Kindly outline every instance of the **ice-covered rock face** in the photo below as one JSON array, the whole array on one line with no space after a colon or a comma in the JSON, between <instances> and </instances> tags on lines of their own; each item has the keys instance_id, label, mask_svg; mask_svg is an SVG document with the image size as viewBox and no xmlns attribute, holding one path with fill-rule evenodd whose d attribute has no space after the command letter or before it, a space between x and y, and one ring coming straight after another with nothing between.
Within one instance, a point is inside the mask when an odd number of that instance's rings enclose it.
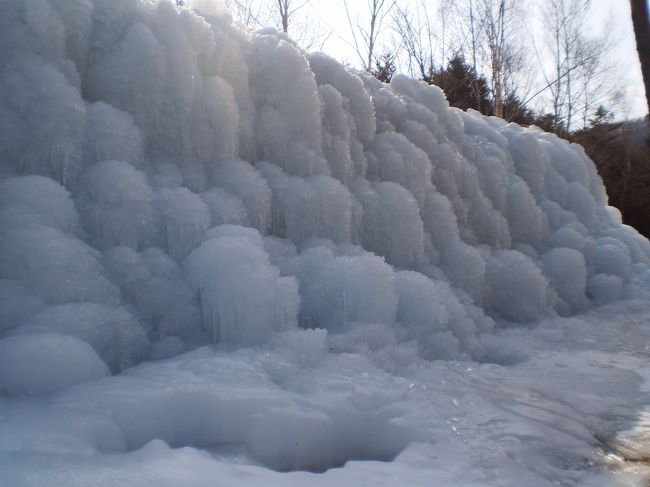
<instances>
[{"instance_id":1,"label":"ice-covered rock face","mask_svg":"<svg viewBox=\"0 0 650 487\"><path fill-rule=\"evenodd\" d=\"M35 0L0 3L0 232L0 391L14 395L46 393L123 369L145 358L163 358L205 343L223 343L230 347L265 344L275 333L297 327L321 328L368 343L414 341L423 358L469 358L492 327L534 322L547 315L568 315L625 297L646 298L650 295L650 245L609 208L602 182L582 149L541 131L450 108L441 89L398 75L388 85L344 67L324 54L307 54L272 29L247 35L232 24L231 16L214 2L194 2L198 10L178 9L170 1ZM23 373L24 352L42 356L38 369ZM66 379L49 383L46 371L57 367Z\"/></svg>"}]
</instances>

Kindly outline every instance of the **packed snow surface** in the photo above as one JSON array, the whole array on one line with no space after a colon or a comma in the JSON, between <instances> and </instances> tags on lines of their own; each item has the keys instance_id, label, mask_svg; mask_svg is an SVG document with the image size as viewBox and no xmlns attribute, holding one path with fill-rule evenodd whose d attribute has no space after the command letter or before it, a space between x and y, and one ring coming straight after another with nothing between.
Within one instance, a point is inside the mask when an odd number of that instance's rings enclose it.
<instances>
[{"instance_id":1,"label":"packed snow surface","mask_svg":"<svg viewBox=\"0 0 650 487\"><path fill-rule=\"evenodd\" d=\"M246 34L218 1L193 0L187 9L168 1L120 0L0 0L0 486L18 486L409 485L612 485L597 456L618 430L629 428L648 398L646 348L650 334L650 244L609 207L603 184L582 148L543 132L449 107L442 90L399 75L388 85L347 68L322 53L306 53L273 28Z\"/></svg>"}]
</instances>

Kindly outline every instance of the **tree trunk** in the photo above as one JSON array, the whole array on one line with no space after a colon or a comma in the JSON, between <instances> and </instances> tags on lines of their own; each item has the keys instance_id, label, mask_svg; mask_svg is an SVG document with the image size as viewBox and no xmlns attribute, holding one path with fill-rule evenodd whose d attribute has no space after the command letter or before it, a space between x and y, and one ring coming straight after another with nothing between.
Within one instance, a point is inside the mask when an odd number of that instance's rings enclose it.
<instances>
[{"instance_id":1,"label":"tree trunk","mask_svg":"<svg viewBox=\"0 0 650 487\"><path fill-rule=\"evenodd\" d=\"M641 66L645 89L647 106L650 114L650 17L646 0L630 0L633 26L636 40L637 49Z\"/></svg>"},{"instance_id":2,"label":"tree trunk","mask_svg":"<svg viewBox=\"0 0 650 487\"><path fill-rule=\"evenodd\" d=\"M284 33L288 33L288 28L290 12L289 13L290 5L290 0L277 0L278 7L278 11L280 16L282 27Z\"/></svg>"}]
</instances>

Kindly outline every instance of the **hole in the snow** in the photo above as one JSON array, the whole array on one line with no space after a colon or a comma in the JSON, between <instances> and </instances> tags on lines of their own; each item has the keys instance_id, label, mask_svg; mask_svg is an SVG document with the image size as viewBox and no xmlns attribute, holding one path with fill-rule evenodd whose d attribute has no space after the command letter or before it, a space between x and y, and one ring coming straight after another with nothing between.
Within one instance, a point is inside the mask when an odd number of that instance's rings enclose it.
<instances>
[{"instance_id":1,"label":"hole in the snow","mask_svg":"<svg viewBox=\"0 0 650 487\"><path fill-rule=\"evenodd\" d=\"M390 423L389 417L371 412L349 411L344 416L338 415L334 418L320 411L308 410L297 411L293 409L289 412L271 410L250 419L248 424L242 425L243 441L206 444L202 442L191 444L187 442L171 441L170 445L174 448L190 446L208 451L215 459L229 463L254 463L279 472L302 471L321 473L333 468L341 467L350 461L392 461L402 452L414 437L412 429Z\"/></svg>"},{"instance_id":2,"label":"hole in the snow","mask_svg":"<svg viewBox=\"0 0 650 487\"><path fill-rule=\"evenodd\" d=\"M324 472L332 468L342 467L349 461L376 461L391 462L406 448L412 436L406 428L389 424L377 418L371 418L355 424L334 425L330 428L303 429L299 426L292 427L287 425L272 436L265 436L249 446L249 452L253 458L272 470L283 472L296 471Z\"/></svg>"}]
</instances>

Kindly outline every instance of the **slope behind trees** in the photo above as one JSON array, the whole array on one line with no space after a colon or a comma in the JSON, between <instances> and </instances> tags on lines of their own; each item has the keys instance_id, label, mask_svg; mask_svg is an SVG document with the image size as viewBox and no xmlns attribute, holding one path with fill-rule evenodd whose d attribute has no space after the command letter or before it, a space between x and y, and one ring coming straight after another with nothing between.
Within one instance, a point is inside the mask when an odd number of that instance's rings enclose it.
<instances>
[{"instance_id":1,"label":"slope behind trees","mask_svg":"<svg viewBox=\"0 0 650 487\"><path fill-rule=\"evenodd\" d=\"M618 208L622 213L624 223L631 225L644 235L650 237L650 189L650 150L646 142L648 127L644 120L613 123L605 108L597 110L596 114L591 120L591 127L572 134L572 140L582 145L588 155L594 162L606 186L610 204Z\"/></svg>"}]
</instances>

